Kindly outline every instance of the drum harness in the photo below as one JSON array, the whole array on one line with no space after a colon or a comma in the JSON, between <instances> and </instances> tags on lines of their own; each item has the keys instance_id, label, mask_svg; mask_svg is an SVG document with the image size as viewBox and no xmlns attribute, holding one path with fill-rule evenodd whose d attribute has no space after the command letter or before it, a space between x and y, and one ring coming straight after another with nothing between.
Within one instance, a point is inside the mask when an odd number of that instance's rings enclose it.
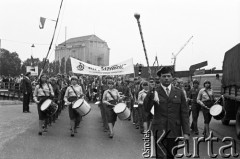
<instances>
[{"instance_id":1,"label":"drum harness","mask_svg":"<svg viewBox=\"0 0 240 159\"><path fill-rule=\"evenodd\" d=\"M107 91L116 103L117 103L117 101L114 97L112 93L108 90L109 91Z\"/></svg>"},{"instance_id":2,"label":"drum harness","mask_svg":"<svg viewBox=\"0 0 240 159\"><path fill-rule=\"evenodd\" d=\"M211 97L205 88L204 92L205 91L209 98L211 102L214 101L212 97L212 95ZM215 104L214 102L213 106ZM209 107L208 109L210 109Z\"/></svg>"},{"instance_id":3,"label":"drum harness","mask_svg":"<svg viewBox=\"0 0 240 159\"><path fill-rule=\"evenodd\" d=\"M47 98L51 98L51 94L50 92L48 97L47 95L43 88L39 87L42 89L45 96L46 97L42 99L41 98L42 102L46 100ZM48 87L49 91L51 91L49 85L46 83ZM39 95L39 97L40 97L40 96Z\"/></svg>"},{"instance_id":4,"label":"drum harness","mask_svg":"<svg viewBox=\"0 0 240 159\"><path fill-rule=\"evenodd\" d=\"M77 99L81 98L81 94L79 98L78 95L76 91L73 87L72 85L70 86L76 95Z\"/></svg>"}]
</instances>

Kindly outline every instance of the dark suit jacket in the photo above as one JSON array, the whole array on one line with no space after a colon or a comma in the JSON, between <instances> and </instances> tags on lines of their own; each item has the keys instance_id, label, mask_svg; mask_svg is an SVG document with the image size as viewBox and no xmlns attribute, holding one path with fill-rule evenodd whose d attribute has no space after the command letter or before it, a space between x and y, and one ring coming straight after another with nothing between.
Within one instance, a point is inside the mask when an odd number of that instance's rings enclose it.
<instances>
[{"instance_id":1,"label":"dark suit jacket","mask_svg":"<svg viewBox=\"0 0 240 159\"><path fill-rule=\"evenodd\" d=\"M189 125L189 118L188 109L184 95L184 93L179 89L172 86L169 98L166 94L163 88L161 86L156 88L158 95L159 100L159 104L153 101L153 93L149 92L149 93L146 97L144 102L144 106L146 113L150 113L150 111L153 105L154 105L154 115L152 125L153 131L157 130L161 133L162 133L164 129L166 132L170 130L170 132L167 138L174 138L182 136L182 133L186 134L190 134Z\"/></svg>"},{"instance_id":2,"label":"dark suit jacket","mask_svg":"<svg viewBox=\"0 0 240 159\"><path fill-rule=\"evenodd\" d=\"M25 77L24 76L22 83L22 84L23 93L27 93L26 92L29 94L32 93L32 87L30 79L29 79Z\"/></svg>"}]
</instances>

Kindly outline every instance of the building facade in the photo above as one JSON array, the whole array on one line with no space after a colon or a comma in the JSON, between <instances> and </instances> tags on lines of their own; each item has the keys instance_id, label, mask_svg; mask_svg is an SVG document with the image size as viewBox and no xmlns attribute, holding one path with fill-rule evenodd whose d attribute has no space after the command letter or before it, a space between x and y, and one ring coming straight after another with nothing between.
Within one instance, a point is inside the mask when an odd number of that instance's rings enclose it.
<instances>
[{"instance_id":1,"label":"building facade","mask_svg":"<svg viewBox=\"0 0 240 159\"><path fill-rule=\"evenodd\" d=\"M64 58L66 62L69 57L73 57L87 63L99 66L105 66L109 65L109 57L110 49L105 41L104 41L95 35L87 35L89 36L85 36L73 38L69 39L55 47L55 61L59 61L61 64L61 59Z\"/></svg>"}]
</instances>

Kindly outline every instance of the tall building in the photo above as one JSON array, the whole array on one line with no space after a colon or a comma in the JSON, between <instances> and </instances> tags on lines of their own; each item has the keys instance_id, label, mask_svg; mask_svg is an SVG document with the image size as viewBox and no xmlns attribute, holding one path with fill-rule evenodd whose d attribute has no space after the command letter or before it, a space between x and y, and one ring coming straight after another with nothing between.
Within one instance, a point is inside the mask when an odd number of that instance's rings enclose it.
<instances>
[{"instance_id":1,"label":"tall building","mask_svg":"<svg viewBox=\"0 0 240 159\"><path fill-rule=\"evenodd\" d=\"M73 57L90 64L101 66L105 66L109 65L109 55L110 49L105 41L101 39L95 35L87 35L89 36L85 36L73 38L69 39L55 47L55 61L57 61L61 62L62 57L63 59L64 57L66 62L69 57Z\"/></svg>"}]
</instances>

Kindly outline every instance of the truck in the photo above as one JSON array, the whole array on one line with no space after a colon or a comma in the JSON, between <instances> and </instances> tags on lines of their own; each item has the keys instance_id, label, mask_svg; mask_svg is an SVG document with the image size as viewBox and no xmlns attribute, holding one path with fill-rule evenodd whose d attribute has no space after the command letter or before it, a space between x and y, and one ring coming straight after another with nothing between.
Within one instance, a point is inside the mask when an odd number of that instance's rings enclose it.
<instances>
[{"instance_id":1,"label":"truck","mask_svg":"<svg viewBox=\"0 0 240 159\"><path fill-rule=\"evenodd\" d=\"M223 69L222 84L222 94L224 98L223 107L226 113L222 120L222 124L227 125L229 125L230 120L236 120L235 128L238 139L240 139L240 43L239 43L225 53L224 58L222 69Z\"/></svg>"}]
</instances>

